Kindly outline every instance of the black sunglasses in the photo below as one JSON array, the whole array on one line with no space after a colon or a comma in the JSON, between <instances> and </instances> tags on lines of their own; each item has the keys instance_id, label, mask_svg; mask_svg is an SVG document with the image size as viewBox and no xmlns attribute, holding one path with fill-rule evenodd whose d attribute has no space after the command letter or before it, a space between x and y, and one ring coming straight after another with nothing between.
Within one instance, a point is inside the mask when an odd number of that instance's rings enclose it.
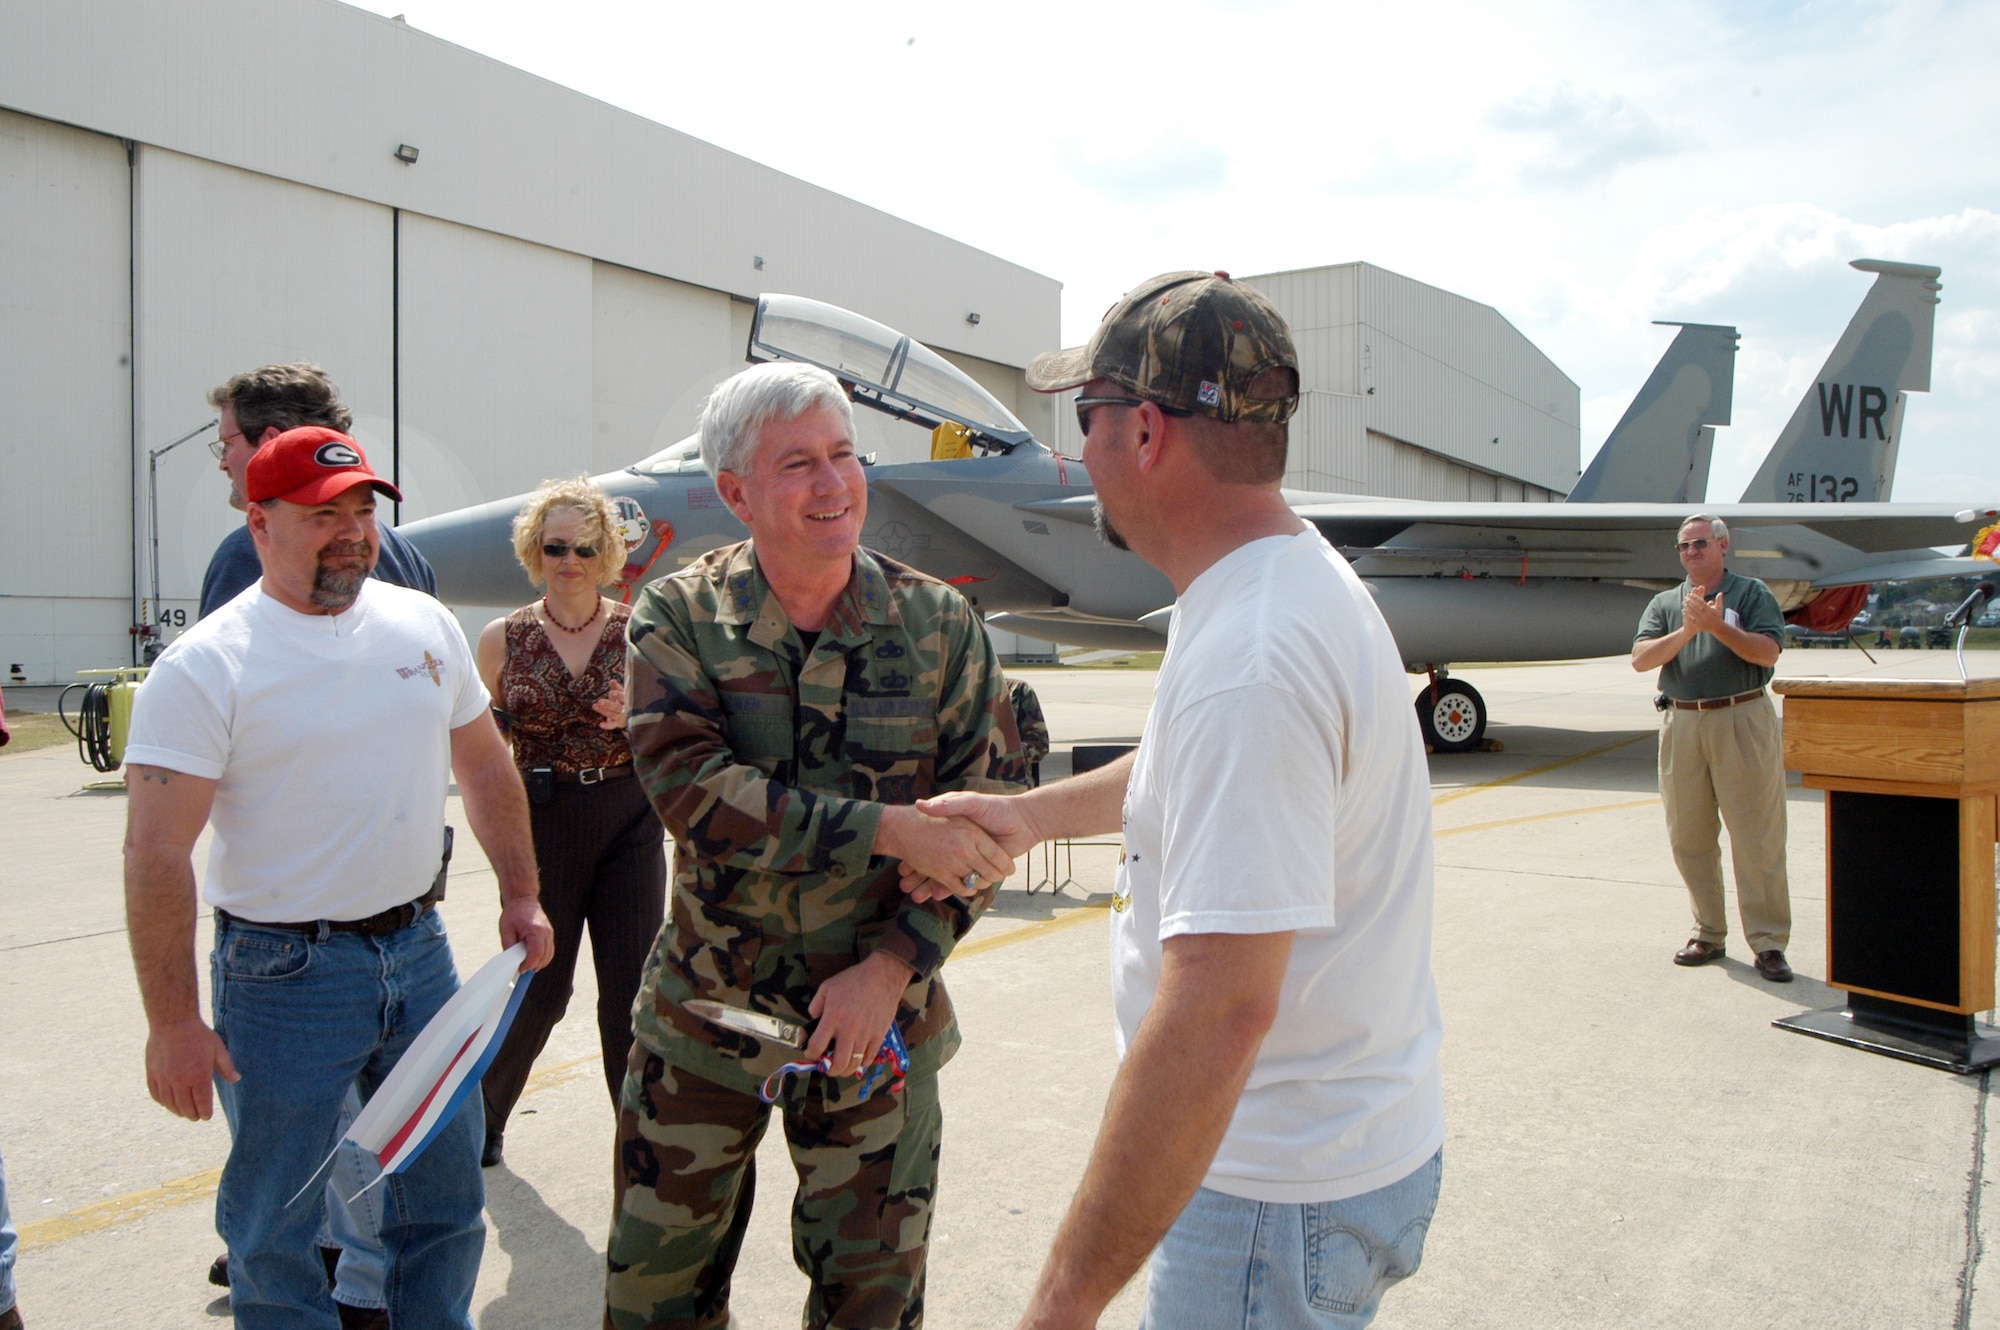
<instances>
[{"instance_id":1,"label":"black sunglasses","mask_svg":"<svg viewBox=\"0 0 2000 1330\"><path fill-rule=\"evenodd\" d=\"M1080 396L1074 402L1080 432L1087 437L1090 431L1090 414L1094 407L1108 405L1135 407L1146 405L1148 400L1134 396L1112 395ZM1191 416L1192 412L1171 407L1156 402L1152 403L1165 414L1183 418Z\"/></svg>"},{"instance_id":2,"label":"black sunglasses","mask_svg":"<svg viewBox=\"0 0 2000 1330\"><path fill-rule=\"evenodd\" d=\"M553 559L561 559L573 551L579 558L587 560L596 557L598 553L597 547L579 544L574 546L560 542L548 542L541 545L542 553L547 557Z\"/></svg>"}]
</instances>

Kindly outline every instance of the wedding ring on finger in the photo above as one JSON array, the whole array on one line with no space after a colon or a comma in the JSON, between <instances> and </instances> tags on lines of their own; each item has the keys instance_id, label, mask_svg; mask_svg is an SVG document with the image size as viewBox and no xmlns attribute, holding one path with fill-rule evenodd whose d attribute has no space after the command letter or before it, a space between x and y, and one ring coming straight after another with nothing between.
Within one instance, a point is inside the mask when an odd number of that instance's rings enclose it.
<instances>
[{"instance_id":1,"label":"wedding ring on finger","mask_svg":"<svg viewBox=\"0 0 2000 1330\"><path fill-rule=\"evenodd\" d=\"M962 880L963 890L968 893L973 893L978 889L980 880L977 870L966 874Z\"/></svg>"}]
</instances>

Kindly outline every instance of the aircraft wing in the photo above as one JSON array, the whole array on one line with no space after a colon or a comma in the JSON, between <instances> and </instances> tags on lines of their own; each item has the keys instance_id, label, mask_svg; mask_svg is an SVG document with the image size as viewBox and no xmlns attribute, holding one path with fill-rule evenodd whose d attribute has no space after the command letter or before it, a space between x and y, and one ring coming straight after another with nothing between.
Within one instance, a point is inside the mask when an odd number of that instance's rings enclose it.
<instances>
[{"instance_id":1,"label":"aircraft wing","mask_svg":"<svg viewBox=\"0 0 2000 1330\"><path fill-rule=\"evenodd\" d=\"M1921 580L1947 578L1991 576L1998 570L1992 560L1934 555L1929 558L1909 558L1845 570L1813 581L1815 589L1867 584L1880 581Z\"/></svg>"},{"instance_id":2,"label":"aircraft wing","mask_svg":"<svg viewBox=\"0 0 2000 1330\"><path fill-rule=\"evenodd\" d=\"M1356 535L1437 525L1537 532L1589 531L1674 534L1685 519L1698 509L1721 518L1733 527L1801 526L1862 550L1887 550L1962 543L1978 529L1974 522L1991 521L2000 509L1944 503L1779 503L1706 505L1639 503L1594 503L1583 509L1573 505L1506 502L1438 503L1343 497L1333 501L1293 502L1294 510L1325 530L1353 531Z\"/></svg>"}]
</instances>

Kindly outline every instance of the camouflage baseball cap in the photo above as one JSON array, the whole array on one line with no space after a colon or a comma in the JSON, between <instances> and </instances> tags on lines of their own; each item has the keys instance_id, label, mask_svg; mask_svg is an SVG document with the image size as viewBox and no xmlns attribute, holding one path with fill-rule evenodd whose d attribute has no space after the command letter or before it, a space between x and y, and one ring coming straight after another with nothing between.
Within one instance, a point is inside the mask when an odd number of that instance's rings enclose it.
<instances>
[{"instance_id":1,"label":"camouflage baseball cap","mask_svg":"<svg viewBox=\"0 0 2000 1330\"><path fill-rule=\"evenodd\" d=\"M1180 271L1153 277L1130 292L1108 312L1087 346L1037 356L1025 372L1029 386L1039 392L1060 392L1098 378L1109 379L1166 408L1212 416L1224 422L1243 420L1287 421L1300 400L1297 354L1285 319L1260 293L1232 281L1225 272Z\"/></svg>"}]
</instances>

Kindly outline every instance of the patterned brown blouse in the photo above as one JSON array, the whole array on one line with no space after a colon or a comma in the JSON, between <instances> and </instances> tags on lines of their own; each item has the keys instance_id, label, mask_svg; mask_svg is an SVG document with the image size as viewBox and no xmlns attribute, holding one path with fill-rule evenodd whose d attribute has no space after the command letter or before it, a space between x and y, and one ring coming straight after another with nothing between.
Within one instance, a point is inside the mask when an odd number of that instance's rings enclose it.
<instances>
[{"instance_id":1,"label":"patterned brown blouse","mask_svg":"<svg viewBox=\"0 0 2000 1330\"><path fill-rule=\"evenodd\" d=\"M517 766L524 770L545 766L567 774L590 768L625 766L633 761L625 729L603 729L592 705L625 677L627 605L611 604L593 654L581 675L573 677L529 605L507 616L498 705L512 718L510 729Z\"/></svg>"}]
</instances>

